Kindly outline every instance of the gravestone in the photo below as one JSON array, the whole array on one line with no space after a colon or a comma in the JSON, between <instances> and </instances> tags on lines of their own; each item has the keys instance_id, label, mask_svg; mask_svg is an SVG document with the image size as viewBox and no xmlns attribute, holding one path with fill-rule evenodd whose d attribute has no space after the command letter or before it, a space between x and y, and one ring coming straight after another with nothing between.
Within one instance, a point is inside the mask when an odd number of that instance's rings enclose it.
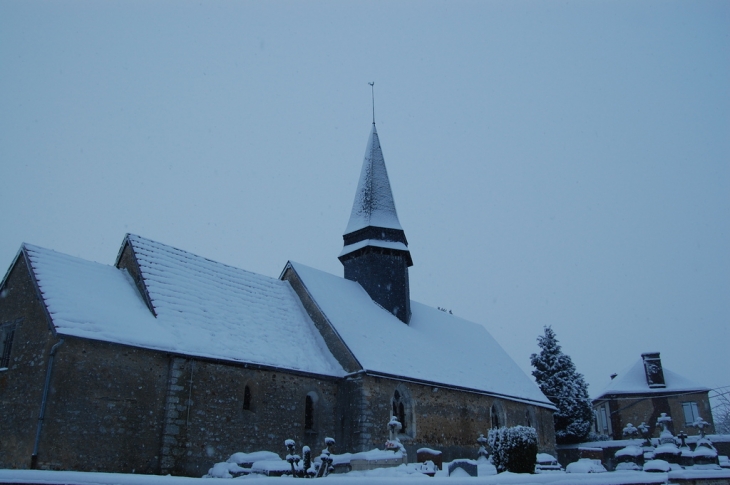
<instances>
[{"instance_id":1,"label":"gravestone","mask_svg":"<svg viewBox=\"0 0 730 485\"><path fill-rule=\"evenodd\" d=\"M461 469L466 472L469 476L476 477L478 476L478 471L477 464L474 460L458 459L451 462L448 468L449 476L451 476L453 472L460 468Z\"/></svg>"}]
</instances>

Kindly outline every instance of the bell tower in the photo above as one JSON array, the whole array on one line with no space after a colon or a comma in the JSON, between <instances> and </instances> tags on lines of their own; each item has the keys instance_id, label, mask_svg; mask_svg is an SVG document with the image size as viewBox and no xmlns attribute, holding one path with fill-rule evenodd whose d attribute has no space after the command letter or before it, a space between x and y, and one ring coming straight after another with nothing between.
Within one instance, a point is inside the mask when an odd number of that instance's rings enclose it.
<instances>
[{"instance_id":1,"label":"bell tower","mask_svg":"<svg viewBox=\"0 0 730 485\"><path fill-rule=\"evenodd\" d=\"M360 284L375 302L407 324L411 316L410 302L408 268L413 265L405 234L399 222L375 123L373 122L367 145L358 185L349 221L343 237L344 247L338 258L344 266L344 277Z\"/></svg>"}]
</instances>

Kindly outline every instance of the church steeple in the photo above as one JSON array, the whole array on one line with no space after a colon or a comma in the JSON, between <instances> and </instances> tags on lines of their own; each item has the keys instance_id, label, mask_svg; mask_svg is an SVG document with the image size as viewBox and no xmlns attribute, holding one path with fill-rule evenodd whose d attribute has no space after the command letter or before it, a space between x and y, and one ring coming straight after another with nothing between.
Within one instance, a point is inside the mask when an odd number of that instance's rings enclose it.
<instances>
[{"instance_id":1,"label":"church steeple","mask_svg":"<svg viewBox=\"0 0 730 485\"><path fill-rule=\"evenodd\" d=\"M406 323L410 320L410 305L408 269L413 264L404 232L399 222L375 123L373 123L349 221L343 237L344 247L339 257L344 267L344 278L359 282L374 301Z\"/></svg>"}]
</instances>

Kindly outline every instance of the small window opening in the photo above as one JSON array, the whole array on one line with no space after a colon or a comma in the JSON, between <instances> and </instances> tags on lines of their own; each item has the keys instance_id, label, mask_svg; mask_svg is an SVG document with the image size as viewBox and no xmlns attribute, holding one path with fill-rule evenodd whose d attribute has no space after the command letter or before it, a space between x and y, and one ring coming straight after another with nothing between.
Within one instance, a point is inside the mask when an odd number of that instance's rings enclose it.
<instances>
[{"instance_id":1,"label":"small window opening","mask_svg":"<svg viewBox=\"0 0 730 485\"><path fill-rule=\"evenodd\" d=\"M314 426L314 403L312 397L307 394L305 402L305 430L313 430Z\"/></svg>"},{"instance_id":2,"label":"small window opening","mask_svg":"<svg viewBox=\"0 0 730 485\"><path fill-rule=\"evenodd\" d=\"M252 399L250 387L247 384L244 389L243 408L245 410L251 410L251 401Z\"/></svg>"},{"instance_id":3,"label":"small window opening","mask_svg":"<svg viewBox=\"0 0 730 485\"><path fill-rule=\"evenodd\" d=\"M8 368L10 361L10 356L15 327L14 325L6 325L1 327L0 328L0 349L2 352L0 355L0 368Z\"/></svg>"},{"instance_id":4,"label":"small window opening","mask_svg":"<svg viewBox=\"0 0 730 485\"><path fill-rule=\"evenodd\" d=\"M526 410L525 413L525 418L526 426L528 427L532 427L531 419L529 410Z\"/></svg>"},{"instance_id":5,"label":"small window opening","mask_svg":"<svg viewBox=\"0 0 730 485\"><path fill-rule=\"evenodd\" d=\"M491 408L491 425L493 429L501 428L502 424L500 417L500 410L498 404L494 403Z\"/></svg>"}]
</instances>

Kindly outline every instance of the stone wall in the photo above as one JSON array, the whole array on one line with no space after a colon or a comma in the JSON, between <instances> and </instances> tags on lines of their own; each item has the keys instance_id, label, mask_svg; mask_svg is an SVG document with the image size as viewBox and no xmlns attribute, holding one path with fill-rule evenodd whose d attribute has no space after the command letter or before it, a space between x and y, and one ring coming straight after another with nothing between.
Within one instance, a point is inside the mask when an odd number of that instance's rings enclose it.
<instances>
[{"instance_id":1,"label":"stone wall","mask_svg":"<svg viewBox=\"0 0 730 485\"><path fill-rule=\"evenodd\" d=\"M160 462L160 445L168 369L168 359L165 354L131 347L72 337L67 337L56 353L44 427L41 437L38 464L38 468L90 471L110 471L146 473L158 473Z\"/></svg>"},{"instance_id":2,"label":"stone wall","mask_svg":"<svg viewBox=\"0 0 730 485\"><path fill-rule=\"evenodd\" d=\"M334 382L278 371L247 368L243 365L206 361L106 343L79 339L68 339L60 351L48 411L49 425L44 432L44 460L38 464L53 467L56 462L64 469L170 474L188 476L203 476L215 462L225 461L232 453L267 450L284 454L284 439L295 439L299 447L306 444L316 450L321 447L325 436L335 435L334 418L337 390ZM304 430L305 400L308 393L315 401L313 430ZM251 396L250 409L243 409L244 389L248 384Z\"/></svg>"},{"instance_id":3,"label":"stone wall","mask_svg":"<svg viewBox=\"0 0 730 485\"><path fill-rule=\"evenodd\" d=\"M354 430L347 445L353 451L364 451L374 448L382 448L388 436L387 425L392 412L392 399L397 389L407 405L405 433L398 435L408 452L410 461L415 460L417 448L426 447L443 451L444 462L459 458L476 458L478 447L475 440L481 432L486 436L491 427L490 410L496 401L501 413L501 425L510 426L530 424L537 430L540 452L555 453L552 411L531 405L481 394L419 384L401 382L394 379L362 375L351 383L359 392L351 392L352 405L360 421L354 424Z\"/></svg>"},{"instance_id":4,"label":"stone wall","mask_svg":"<svg viewBox=\"0 0 730 485\"><path fill-rule=\"evenodd\" d=\"M707 392L694 393L678 395L674 394L663 395L658 393L647 396L609 396L609 404L611 415L611 424L613 432L613 439L622 439L622 430L629 422L638 427L644 421L650 428L650 436L658 437L662 427L657 425L657 419L662 413L666 413L673 419L669 428L675 435L684 429L689 435L691 433L685 423L682 402L696 402L701 417L712 425L705 429L708 434L714 433L714 428L709 399ZM595 402L594 408L606 402L605 400Z\"/></svg>"},{"instance_id":5,"label":"stone wall","mask_svg":"<svg viewBox=\"0 0 730 485\"><path fill-rule=\"evenodd\" d=\"M165 455L163 471L177 475L200 476L206 473L213 463L224 461L233 453L266 450L285 455L284 440L295 439L299 451L304 444L310 446L315 454L324 447L324 438L330 436L339 441L341 437L336 431L337 386L334 380L294 374L284 371L254 369L240 366L194 360L187 360L173 365L173 373L180 372L175 383L170 383L176 395L170 408L174 415L168 421L171 431L166 434L165 445L169 447L169 453ZM314 400L314 421L312 429L305 429L305 402L308 394ZM251 400L249 409L244 409L244 388L249 385Z\"/></svg>"},{"instance_id":6,"label":"stone wall","mask_svg":"<svg viewBox=\"0 0 730 485\"><path fill-rule=\"evenodd\" d=\"M47 322L44 308L38 298L22 253L8 274L5 286L0 292L0 325L15 324L15 329L9 363L7 370L0 371L0 452L0 468L30 468L35 435L39 416L49 351L56 341Z\"/></svg>"}]
</instances>

